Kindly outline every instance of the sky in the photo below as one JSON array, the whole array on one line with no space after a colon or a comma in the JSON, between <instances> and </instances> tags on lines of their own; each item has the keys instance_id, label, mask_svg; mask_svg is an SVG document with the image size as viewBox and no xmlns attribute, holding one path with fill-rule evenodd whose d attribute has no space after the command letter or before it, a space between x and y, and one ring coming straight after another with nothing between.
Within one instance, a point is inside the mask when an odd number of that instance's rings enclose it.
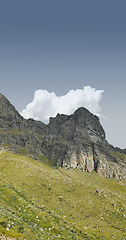
<instances>
[{"instance_id":1,"label":"sky","mask_svg":"<svg viewBox=\"0 0 126 240\"><path fill-rule=\"evenodd\" d=\"M126 13L125 15L126 4L126 0L45 0L23 0L19 1L15 0L0 0L0 92L5 95L20 113L26 113L25 117L31 116L35 118L47 122L49 115L55 115L57 111L69 114L77 107L81 105L86 107L100 117L100 121L106 133L106 137L109 143L120 148L126 148L126 93Z\"/></svg>"}]
</instances>

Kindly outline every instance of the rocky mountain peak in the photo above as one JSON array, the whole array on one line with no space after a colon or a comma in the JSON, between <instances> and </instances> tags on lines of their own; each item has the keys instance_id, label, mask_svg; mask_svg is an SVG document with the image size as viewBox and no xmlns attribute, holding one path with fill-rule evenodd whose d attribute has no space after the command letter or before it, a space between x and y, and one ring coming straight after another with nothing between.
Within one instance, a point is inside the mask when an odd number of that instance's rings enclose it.
<instances>
[{"instance_id":1,"label":"rocky mountain peak","mask_svg":"<svg viewBox=\"0 0 126 240\"><path fill-rule=\"evenodd\" d=\"M75 137L79 139L82 138L91 140L95 142L100 142L105 140L105 134L104 130L99 121L99 119L98 117L94 115L85 108L81 107L82 108L77 109L74 113L68 116L63 114L56 114L58 115L54 118L50 118L50 122L48 126L49 126L50 131L52 131L58 134L65 132L65 136L67 136L68 135L70 139L74 138Z\"/></svg>"},{"instance_id":2,"label":"rocky mountain peak","mask_svg":"<svg viewBox=\"0 0 126 240\"><path fill-rule=\"evenodd\" d=\"M126 154L122 149L122 151L115 148L106 141L105 132L103 128L100 123L99 118L91 113L86 109L82 107L78 109L72 114L68 116L63 114L59 114L54 118L50 118L50 121L48 125L45 125L44 123L30 119L27 120L20 116L20 115L7 99L0 93L0 146L6 147L14 152L16 152L30 155L37 159L44 154L48 158L51 163L57 166L61 166L65 168L76 168L80 170L85 171L91 172L94 170L99 174L106 177L126 178Z\"/></svg>"},{"instance_id":3,"label":"rocky mountain peak","mask_svg":"<svg viewBox=\"0 0 126 240\"><path fill-rule=\"evenodd\" d=\"M84 128L85 130L84 134L87 134L87 138L89 138L95 142L105 141L105 132L103 128L100 123L99 118L95 115L94 115L89 111L86 109L82 107L78 109L77 109L73 115L72 115L76 125L81 132L83 133Z\"/></svg>"},{"instance_id":4,"label":"rocky mountain peak","mask_svg":"<svg viewBox=\"0 0 126 240\"><path fill-rule=\"evenodd\" d=\"M17 112L15 108L9 101L5 96L0 93L0 116L2 116L8 118L6 117L11 116L14 118L15 117L19 117L20 119L20 114Z\"/></svg>"}]
</instances>

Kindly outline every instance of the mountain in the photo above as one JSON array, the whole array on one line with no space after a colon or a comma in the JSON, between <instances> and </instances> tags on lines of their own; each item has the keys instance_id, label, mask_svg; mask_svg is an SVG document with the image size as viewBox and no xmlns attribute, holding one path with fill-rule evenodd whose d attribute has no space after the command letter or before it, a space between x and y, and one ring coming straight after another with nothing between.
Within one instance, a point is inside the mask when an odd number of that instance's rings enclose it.
<instances>
[{"instance_id":1,"label":"mountain","mask_svg":"<svg viewBox=\"0 0 126 240\"><path fill-rule=\"evenodd\" d=\"M81 240L86 239L124 240L126 235L126 206L125 202L126 194L126 175L125 171L126 155L126 150L115 148L107 142L104 130L101 125L97 116L92 115L86 108L80 108L69 116L58 114L55 118L51 118L48 125L32 119L27 120L20 116L12 104L0 93L0 240L29 240L48 239ZM101 175L106 177L98 176Z\"/></svg>"},{"instance_id":2,"label":"mountain","mask_svg":"<svg viewBox=\"0 0 126 240\"><path fill-rule=\"evenodd\" d=\"M0 94L0 142L1 148L7 149L12 151L16 153L20 153L25 154L31 156L36 159L38 159L44 156L54 165L69 169L70 168L76 168L79 170L90 172L95 171L100 175L106 177L110 177L118 179L126 179L126 150L122 150L118 148L115 148L107 142L104 129L101 125L98 117L94 115L84 108L80 108L76 110L73 114L68 116L63 114L59 114L54 118L50 118L49 124L47 125L39 121L36 121L32 119L27 120L23 118L6 98L6 97Z\"/></svg>"}]
</instances>

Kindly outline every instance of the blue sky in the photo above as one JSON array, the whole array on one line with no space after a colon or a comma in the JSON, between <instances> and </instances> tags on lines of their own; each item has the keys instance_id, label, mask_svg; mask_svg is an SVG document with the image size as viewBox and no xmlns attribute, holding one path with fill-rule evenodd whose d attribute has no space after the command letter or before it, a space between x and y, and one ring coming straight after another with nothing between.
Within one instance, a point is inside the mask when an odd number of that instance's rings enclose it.
<instances>
[{"instance_id":1,"label":"blue sky","mask_svg":"<svg viewBox=\"0 0 126 240\"><path fill-rule=\"evenodd\" d=\"M103 97L101 104L101 113L107 117L107 120L101 119L102 124L106 132L108 141L115 146L126 148L126 129L125 125L126 119L126 112L125 108L126 102L126 33L126 0L75 0L33 0L23 0L19 1L15 0L0 0L0 92L9 99L19 112L25 108L28 103L32 101L35 90L40 89L45 89L50 92L55 92L56 96L64 95L70 90L80 89L87 85L97 89L104 90Z\"/></svg>"}]
</instances>

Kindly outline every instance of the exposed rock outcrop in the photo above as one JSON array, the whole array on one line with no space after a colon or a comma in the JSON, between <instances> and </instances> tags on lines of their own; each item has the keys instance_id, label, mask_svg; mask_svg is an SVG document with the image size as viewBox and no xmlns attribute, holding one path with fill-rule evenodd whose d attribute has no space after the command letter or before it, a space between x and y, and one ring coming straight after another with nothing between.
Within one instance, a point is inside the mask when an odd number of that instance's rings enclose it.
<instances>
[{"instance_id":1,"label":"exposed rock outcrop","mask_svg":"<svg viewBox=\"0 0 126 240\"><path fill-rule=\"evenodd\" d=\"M52 164L59 165L65 168L76 168L80 170L91 172L95 170L99 174L105 177L121 178L126 179L126 150L115 148L106 141L105 132L99 121L99 118L91 113L85 108L80 108L74 112L75 113L69 116L63 114L59 114L54 118L50 118L50 121L48 125L45 125L44 123L30 119L27 120L20 116L20 115L7 99L0 93L0 142L1 148L5 147L15 152L32 155L34 158L38 158L42 155L44 155L50 160Z\"/></svg>"}]
</instances>

